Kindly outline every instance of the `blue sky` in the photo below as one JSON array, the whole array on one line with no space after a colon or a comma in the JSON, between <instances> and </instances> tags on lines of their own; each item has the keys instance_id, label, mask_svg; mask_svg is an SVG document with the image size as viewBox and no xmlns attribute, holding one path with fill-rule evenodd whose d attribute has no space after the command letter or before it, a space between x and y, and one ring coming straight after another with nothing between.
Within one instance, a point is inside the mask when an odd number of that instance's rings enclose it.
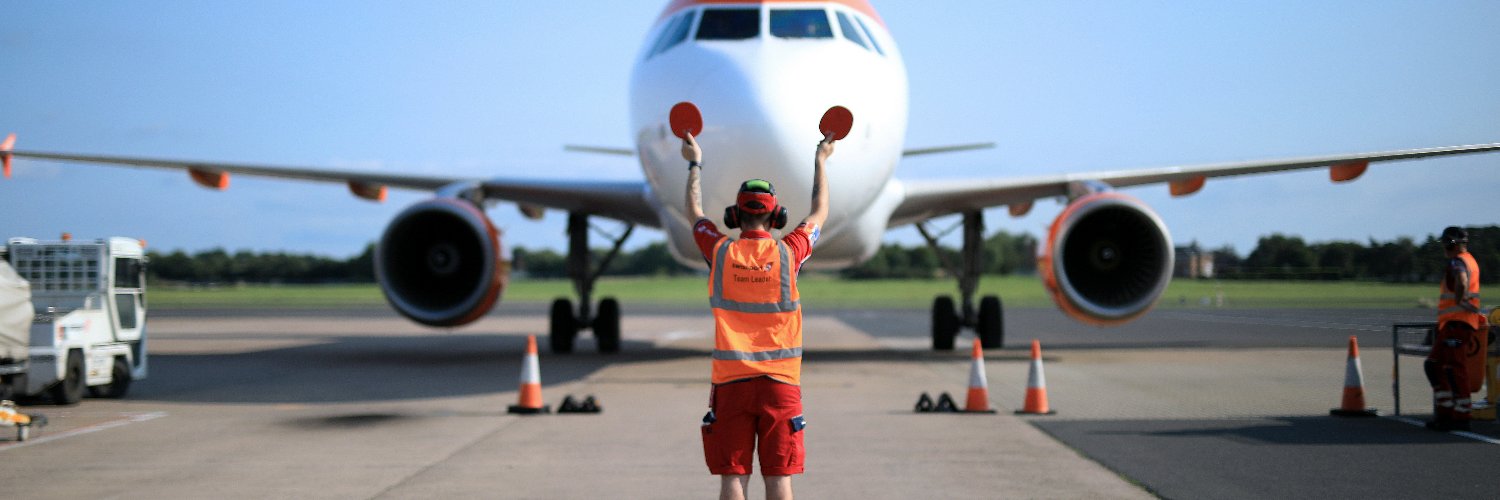
<instances>
[{"instance_id":1,"label":"blue sky","mask_svg":"<svg viewBox=\"0 0 1500 500\"><path fill-rule=\"evenodd\" d=\"M489 177L640 179L639 167L629 159L563 152L566 143L628 146L627 81L638 46L666 1L482 2L97 2L11 2L0 25L0 131L18 132L20 149L381 170ZM910 74L911 108L907 147L995 140L996 150L914 158L896 170L901 178L1001 177L1496 142L1500 136L1500 1L1148 2L874 2L903 51ZM0 184L0 236L125 235L147 239L156 250L223 248L352 255L375 239L395 212L427 195L397 191L381 206L356 199L342 186L236 177L225 193L196 188L183 173L21 161L13 178ZM1450 224L1479 225L1500 223L1500 153L1462 158L1378 164L1359 181L1333 186L1323 170L1212 181L1198 195L1172 200L1162 186L1127 190L1157 208L1177 241L1250 250L1258 236L1280 231L1316 241L1429 235ZM538 222L524 220L509 203L490 210L510 246L563 248L564 216L555 213ZM990 211L989 228L1042 234L1061 207L1048 200L1021 219ZM915 231L897 228L886 239L915 244ZM633 237L634 247L663 237L648 230Z\"/></svg>"}]
</instances>

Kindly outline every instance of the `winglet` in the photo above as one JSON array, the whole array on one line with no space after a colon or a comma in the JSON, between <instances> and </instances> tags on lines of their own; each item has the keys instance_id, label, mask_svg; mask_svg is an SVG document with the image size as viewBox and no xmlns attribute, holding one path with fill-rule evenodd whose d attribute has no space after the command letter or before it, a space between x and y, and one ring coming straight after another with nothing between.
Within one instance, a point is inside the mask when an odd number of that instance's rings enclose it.
<instances>
[{"instance_id":1,"label":"winglet","mask_svg":"<svg viewBox=\"0 0 1500 500\"><path fill-rule=\"evenodd\" d=\"M4 178L10 178L12 174L12 160L13 156L10 152L13 148L16 141L16 135L11 132L0 145L0 162L3 162L3 174Z\"/></svg>"}]
</instances>

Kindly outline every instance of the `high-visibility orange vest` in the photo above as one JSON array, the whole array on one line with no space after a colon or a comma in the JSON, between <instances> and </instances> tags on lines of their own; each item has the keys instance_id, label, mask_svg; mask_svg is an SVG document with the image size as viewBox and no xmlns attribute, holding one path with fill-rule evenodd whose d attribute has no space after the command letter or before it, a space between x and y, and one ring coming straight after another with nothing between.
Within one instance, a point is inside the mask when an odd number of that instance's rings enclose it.
<instances>
[{"instance_id":1,"label":"high-visibility orange vest","mask_svg":"<svg viewBox=\"0 0 1500 500\"><path fill-rule=\"evenodd\" d=\"M802 317L791 252L784 242L774 239L740 239L723 238L715 247L709 284L709 298L716 324L715 345L712 357L712 383L720 384L766 375L783 383L800 385L800 367L802 355Z\"/></svg>"},{"instance_id":2,"label":"high-visibility orange vest","mask_svg":"<svg viewBox=\"0 0 1500 500\"><path fill-rule=\"evenodd\" d=\"M1462 321L1477 330L1480 324L1480 281L1478 264L1469 252L1460 253L1457 257L1464 262L1468 279L1468 289L1462 292L1461 297L1459 291L1449 289L1446 274L1440 285L1440 291L1438 323L1440 329L1447 323L1451 321Z\"/></svg>"}]
</instances>

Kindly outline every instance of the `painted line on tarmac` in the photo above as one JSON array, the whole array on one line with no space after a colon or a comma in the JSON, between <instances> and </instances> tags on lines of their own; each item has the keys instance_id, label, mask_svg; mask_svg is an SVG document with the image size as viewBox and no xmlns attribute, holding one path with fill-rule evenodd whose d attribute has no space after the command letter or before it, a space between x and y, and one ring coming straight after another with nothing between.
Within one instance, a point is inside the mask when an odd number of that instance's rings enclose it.
<instances>
[{"instance_id":1,"label":"painted line on tarmac","mask_svg":"<svg viewBox=\"0 0 1500 500\"><path fill-rule=\"evenodd\" d=\"M1391 327L1351 323L1258 317L1221 315L1215 314L1175 312L1167 312L1162 315L1182 320L1232 324L1240 324L1338 330L1351 330L1375 332L1389 332Z\"/></svg>"},{"instance_id":2,"label":"painted line on tarmac","mask_svg":"<svg viewBox=\"0 0 1500 500\"><path fill-rule=\"evenodd\" d=\"M656 344L660 345L682 340L701 338L705 338L708 336L705 332L692 330L675 330L667 333L656 339Z\"/></svg>"},{"instance_id":3,"label":"painted line on tarmac","mask_svg":"<svg viewBox=\"0 0 1500 500\"><path fill-rule=\"evenodd\" d=\"M1448 431L1448 433L1468 438L1487 443L1500 445L1500 439L1497 439L1467 431ZM1386 418L1410 424L1419 427L1425 428L1425 423L1418 420L1406 417L1401 417L1387 416Z\"/></svg>"},{"instance_id":4,"label":"painted line on tarmac","mask_svg":"<svg viewBox=\"0 0 1500 500\"><path fill-rule=\"evenodd\" d=\"M55 434L51 434L21 442L14 442L4 445L0 445L0 452L77 436L101 431L134 423L143 422L167 416L167 412L150 412L152 413L134 414L128 415L124 418L101 423Z\"/></svg>"}]
</instances>

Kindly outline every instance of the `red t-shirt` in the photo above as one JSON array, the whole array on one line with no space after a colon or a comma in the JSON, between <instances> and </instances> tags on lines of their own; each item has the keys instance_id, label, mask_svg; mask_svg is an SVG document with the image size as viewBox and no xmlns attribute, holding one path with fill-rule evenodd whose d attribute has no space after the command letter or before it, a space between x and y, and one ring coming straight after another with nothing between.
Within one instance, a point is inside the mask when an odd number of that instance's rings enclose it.
<instances>
[{"instance_id":1,"label":"red t-shirt","mask_svg":"<svg viewBox=\"0 0 1500 500\"><path fill-rule=\"evenodd\" d=\"M787 244L792 253L795 264L792 271L799 273L802 266L812 253L812 249L820 235L820 228L803 223L787 234L781 240ZM696 223L693 234L696 242L707 263L712 267L712 253L719 240L728 237L720 232L712 220L705 218L700 220ZM748 239L768 239L772 237L771 232L756 230L746 230L741 232L741 238Z\"/></svg>"}]
</instances>

